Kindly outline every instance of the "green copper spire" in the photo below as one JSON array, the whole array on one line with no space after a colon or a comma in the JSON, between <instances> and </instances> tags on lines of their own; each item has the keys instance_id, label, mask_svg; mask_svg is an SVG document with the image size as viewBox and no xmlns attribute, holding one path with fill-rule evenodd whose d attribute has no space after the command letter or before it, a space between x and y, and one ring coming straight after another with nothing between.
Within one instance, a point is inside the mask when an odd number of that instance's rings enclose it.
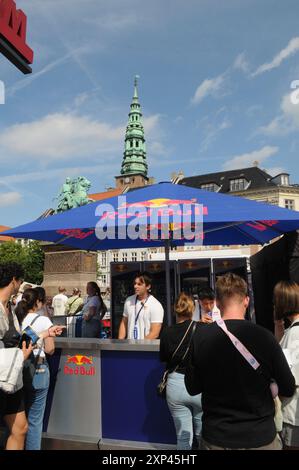
<instances>
[{"instance_id":1,"label":"green copper spire","mask_svg":"<svg viewBox=\"0 0 299 470\"><path fill-rule=\"evenodd\" d=\"M121 171L121 175L125 176L128 175L134 175L139 174L147 178L148 167L146 161L146 150L144 134L144 129L142 123L142 115L138 95L138 91L137 87L139 78L136 74L134 82L134 93L130 109L129 118L126 130L125 141L125 148Z\"/></svg>"}]
</instances>

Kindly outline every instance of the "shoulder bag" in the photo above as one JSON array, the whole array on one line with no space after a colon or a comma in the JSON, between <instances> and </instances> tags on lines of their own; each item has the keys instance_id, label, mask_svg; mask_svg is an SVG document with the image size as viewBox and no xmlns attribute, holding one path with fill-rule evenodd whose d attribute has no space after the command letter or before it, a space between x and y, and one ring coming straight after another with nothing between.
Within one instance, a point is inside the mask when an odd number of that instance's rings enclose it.
<instances>
[{"instance_id":1,"label":"shoulder bag","mask_svg":"<svg viewBox=\"0 0 299 470\"><path fill-rule=\"evenodd\" d=\"M9 306L9 314L8 318L9 322L9 328L0 342L0 390L6 393L11 394L15 393L23 387L22 373L24 360L24 356L22 350L17 347L20 335L15 329L12 314ZM1 304L0 308L2 308ZM9 347L5 346L9 345Z\"/></svg>"}]
</instances>

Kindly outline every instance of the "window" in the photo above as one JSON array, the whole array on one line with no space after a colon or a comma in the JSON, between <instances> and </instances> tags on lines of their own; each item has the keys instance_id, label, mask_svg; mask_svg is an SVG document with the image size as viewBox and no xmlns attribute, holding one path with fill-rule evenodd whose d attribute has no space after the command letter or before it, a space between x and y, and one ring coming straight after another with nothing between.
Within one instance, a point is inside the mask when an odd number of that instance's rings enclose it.
<instances>
[{"instance_id":1,"label":"window","mask_svg":"<svg viewBox=\"0 0 299 470\"><path fill-rule=\"evenodd\" d=\"M133 252L132 251L131 256L132 261L137 261L137 252Z\"/></svg>"},{"instance_id":2,"label":"window","mask_svg":"<svg viewBox=\"0 0 299 470\"><path fill-rule=\"evenodd\" d=\"M134 147L133 146L133 141L130 141L130 148Z\"/></svg>"},{"instance_id":3,"label":"window","mask_svg":"<svg viewBox=\"0 0 299 470\"><path fill-rule=\"evenodd\" d=\"M127 262L128 258L128 256L127 252L123 252L122 255L122 260L123 262Z\"/></svg>"},{"instance_id":4,"label":"window","mask_svg":"<svg viewBox=\"0 0 299 470\"><path fill-rule=\"evenodd\" d=\"M240 191L245 189L246 183L246 182L244 178L238 178L240 179L236 179L230 180L230 191Z\"/></svg>"},{"instance_id":5,"label":"window","mask_svg":"<svg viewBox=\"0 0 299 470\"><path fill-rule=\"evenodd\" d=\"M138 149L139 145L139 141L136 141L136 146Z\"/></svg>"},{"instance_id":6,"label":"window","mask_svg":"<svg viewBox=\"0 0 299 470\"><path fill-rule=\"evenodd\" d=\"M104 274L105 275L100 275L100 281L102 285L106 285L106 275Z\"/></svg>"},{"instance_id":7,"label":"window","mask_svg":"<svg viewBox=\"0 0 299 470\"><path fill-rule=\"evenodd\" d=\"M101 266L105 267L107 263L107 256L106 252L102 252L101 255Z\"/></svg>"},{"instance_id":8,"label":"window","mask_svg":"<svg viewBox=\"0 0 299 470\"><path fill-rule=\"evenodd\" d=\"M214 183L206 183L208 184L203 184L201 185L201 189L207 191L215 192L217 191L219 187Z\"/></svg>"},{"instance_id":9,"label":"window","mask_svg":"<svg viewBox=\"0 0 299 470\"><path fill-rule=\"evenodd\" d=\"M113 260L114 262L118 262L119 256L118 258L118 254L119 253L115 252L113 254Z\"/></svg>"},{"instance_id":10,"label":"window","mask_svg":"<svg viewBox=\"0 0 299 470\"><path fill-rule=\"evenodd\" d=\"M146 260L146 252L144 251L142 252L141 253L141 261L142 261Z\"/></svg>"},{"instance_id":11,"label":"window","mask_svg":"<svg viewBox=\"0 0 299 470\"><path fill-rule=\"evenodd\" d=\"M284 202L284 206L286 209L295 210L295 201L290 199L285 199Z\"/></svg>"}]
</instances>

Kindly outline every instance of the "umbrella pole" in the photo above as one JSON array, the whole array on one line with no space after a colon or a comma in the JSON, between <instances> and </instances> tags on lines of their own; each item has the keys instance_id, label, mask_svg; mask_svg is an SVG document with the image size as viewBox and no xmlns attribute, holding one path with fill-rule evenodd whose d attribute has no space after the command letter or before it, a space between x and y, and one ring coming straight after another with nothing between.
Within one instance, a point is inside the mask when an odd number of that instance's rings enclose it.
<instances>
[{"instance_id":1,"label":"umbrella pole","mask_svg":"<svg viewBox=\"0 0 299 470\"><path fill-rule=\"evenodd\" d=\"M170 265L169 258L170 246L170 242L169 240L165 240L165 267L166 287L166 318L167 322L166 323L169 327L172 323L171 300L171 295L170 274Z\"/></svg>"}]
</instances>

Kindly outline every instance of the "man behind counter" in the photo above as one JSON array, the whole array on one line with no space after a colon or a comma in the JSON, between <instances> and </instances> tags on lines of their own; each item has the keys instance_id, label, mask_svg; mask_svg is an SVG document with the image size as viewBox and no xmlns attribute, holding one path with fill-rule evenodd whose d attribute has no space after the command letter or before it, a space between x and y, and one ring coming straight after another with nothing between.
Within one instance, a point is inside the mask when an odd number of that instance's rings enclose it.
<instances>
[{"instance_id":1,"label":"man behind counter","mask_svg":"<svg viewBox=\"0 0 299 470\"><path fill-rule=\"evenodd\" d=\"M159 336L163 321L164 311L160 302L150 293L152 280L147 272L137 274L134 280L134 286L135 294L126 299L124 306L123 316L119 328L118 339L157 339Z\"/></svg>"}]
</instances>

